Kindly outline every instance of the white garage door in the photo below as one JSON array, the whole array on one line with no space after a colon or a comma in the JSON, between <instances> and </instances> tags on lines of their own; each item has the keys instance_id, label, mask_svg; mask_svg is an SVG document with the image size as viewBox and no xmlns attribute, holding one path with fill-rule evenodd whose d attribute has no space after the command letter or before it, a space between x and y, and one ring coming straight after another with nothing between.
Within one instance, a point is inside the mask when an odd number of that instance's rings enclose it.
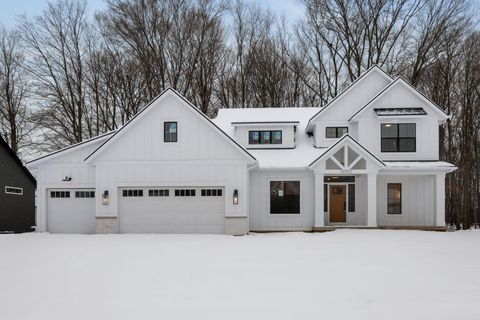
<instances>
[{"instance_id":1,"label":"white garage door","mask_svg":"<svg viewBox=\"0 0 480 320\"><path fill-rule=\"evenodd\" d=\"M220 187L164 187L132 188L120 188L119 193L119 229L121 233L224 233L225 207L224 189Z\"/></svg>"},{"instance_id":2,"label":"white garage door","mask_svg":"<svg viewBox=\"0 0 480 320\"><path fill-rule=\"evenodd\" d=\"M92 189L49 189L47 195L47 230L52 233L95 233L96 226L95 217L95 191Z\"/></svg>"}]
</instances>

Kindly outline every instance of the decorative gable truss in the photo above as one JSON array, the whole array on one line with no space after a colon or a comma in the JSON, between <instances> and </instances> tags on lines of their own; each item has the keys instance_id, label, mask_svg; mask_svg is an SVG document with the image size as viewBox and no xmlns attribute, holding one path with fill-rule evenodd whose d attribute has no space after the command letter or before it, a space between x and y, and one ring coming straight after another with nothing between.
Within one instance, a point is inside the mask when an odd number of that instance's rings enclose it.
<instances>
[{"instance_id":1,"label":"decorative gable truss","mask_svg":"<svg viewBox=\"0 0 480 320\"><path fill-rule=\"evenodd\" d=\"M323 172L327 174L362 174L373 171L378 171L379 168L385 167L385 164L366 149L350 136L347 134L326 150L327 151L310 164L309 168Z\"/></svg>"}]
</instances>

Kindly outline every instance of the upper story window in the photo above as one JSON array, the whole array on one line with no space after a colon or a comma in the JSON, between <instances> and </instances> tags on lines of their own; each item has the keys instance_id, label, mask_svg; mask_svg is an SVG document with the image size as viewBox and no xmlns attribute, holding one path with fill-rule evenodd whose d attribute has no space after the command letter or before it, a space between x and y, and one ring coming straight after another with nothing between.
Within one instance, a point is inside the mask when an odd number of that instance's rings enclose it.
<instances>
[{"instance_id":1,"label":"upper story window","mask_svg":"<svg viewBox=\"0 0 480 320\"><path fill-rule=\"evenodd\" d=\"M416 152L416 123L402 123L400 124L381 124L381 152Z\"/></svg>"},{"instance_id":2,"label":"upper story window","mask_svg":"<svg viewBox=\"0 0 480 320\"><path fill-rule=\"evenodd\" d=\"M281 144L282 142L282 131L280 130L266 131L254 130L256 131L249 131L249 144Z\"/></svg>"},{"instance_id":3,"label":"upper story window","mask_svg":"<svg viewBox=\"0 0 480 320\"><path fill-rule=\"evenodd\" d=\"M177 122L164 122L164 142L177 142L178 127Z\"/></svg>"},{"instance_id":4,"label":"upper story window","mask_svg":"<svg viewBox=\"0 0 480 320\"><path fill-rule=\"evenodd\" d=\"M348 133L348 127L326 127L326 138L339 138Z\"/></svg>"}]
</instances>

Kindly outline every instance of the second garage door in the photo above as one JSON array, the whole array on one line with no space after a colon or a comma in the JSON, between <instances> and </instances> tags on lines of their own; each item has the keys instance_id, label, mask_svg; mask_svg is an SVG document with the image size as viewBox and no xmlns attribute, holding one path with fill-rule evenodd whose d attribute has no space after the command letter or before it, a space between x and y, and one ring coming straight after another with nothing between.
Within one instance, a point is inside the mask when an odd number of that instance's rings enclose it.
<instances>
[{"instance_id":1,"label":"second garage door","mask_svg":"<svg viewBox=\"0 0 480 320\"><path fill-rule=\"evenodd\" d=\"M153 187L145 188L127 187L119 189L119 229L121 233L224 233L225 207L224 189L220 187Z\"/></svg>"}]
</instances>

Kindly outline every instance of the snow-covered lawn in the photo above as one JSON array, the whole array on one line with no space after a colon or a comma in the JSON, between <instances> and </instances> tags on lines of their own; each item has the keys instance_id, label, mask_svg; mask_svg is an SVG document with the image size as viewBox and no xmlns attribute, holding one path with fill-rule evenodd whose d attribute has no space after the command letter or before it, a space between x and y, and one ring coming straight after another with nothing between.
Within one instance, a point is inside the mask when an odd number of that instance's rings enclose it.
<instances>
[{"instance_id":1,"label":"snow-covered lawn","mask_svg":"<svg viewBox=\"0 0 480 320\"><path fill-rule=\"evenodd\" d=\"M264 234L239 237L216 235L56 235L43 234L0 235L0 319L62 319L278 319L480 319L480 232L473 231L446 233L411 231L342 230L333 232L312 234L302 233Z\"/></svg>"}]
</instances>

